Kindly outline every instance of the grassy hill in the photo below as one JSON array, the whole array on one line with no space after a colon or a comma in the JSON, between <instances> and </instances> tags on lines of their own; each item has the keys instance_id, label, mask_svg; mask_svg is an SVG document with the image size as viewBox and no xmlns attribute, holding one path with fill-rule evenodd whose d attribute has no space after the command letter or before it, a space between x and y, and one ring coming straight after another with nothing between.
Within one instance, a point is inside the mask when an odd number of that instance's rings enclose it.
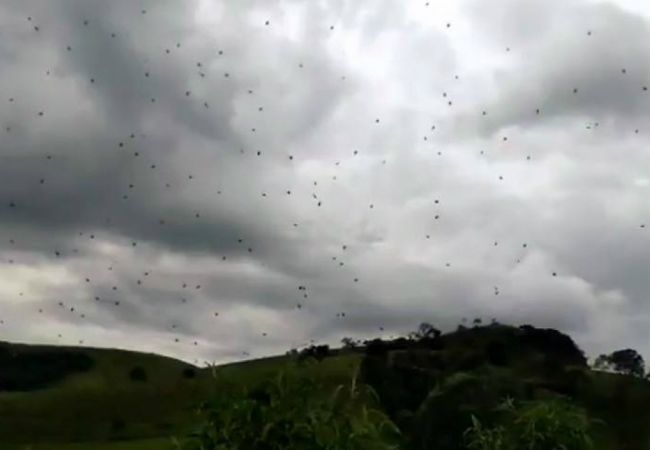
<instances>
[{"instance_id":1,"label":"grassy hill","mask_svg":"<svg viewBox=\"0 0 650 450\"><path fill-rule=\"evenodd\" d=\"M114 439L155 437L183 430L190 418L192 402L198 400L206 392L207 378L200 369L180 361L156 355L117 350L69 347L37 346L2 343L1 348L5 355L2 371L6 372L13 365L16 378L42 378L34 388L26 391L0 392L0 442L7 443L99 441ZM84 361L81 367L56 366L56 361L71 360ZM130 372L139 366L146 379L140 381L131 379ZM196 378L187 378L190 372L184 375L185 370L194 371Z\"/></svg>"},{"instance_id":2,"label":"grassy hill","mask_svg":"<svg viewBox=\"0 0 650 450\"><path fill-rule=\"evenodd\" d=\"M25 449L27 444L32 444L34 449L73 450L91 449L130 450L163 449L169 447L169 436L184 436L195 422L194 407L215 393L212 370L198 367L167 357L123 350L14 344L0 342L0 372L0 387L13 366L15 379L33 378L33 373L51 375L30 390L0 391L0 448ZM264 379L286 364L288 358L279 356L220 366L217 370L219 376L235 380L241 385L252 384ZM350 376L359 356L328 359L320 369L321 374L335 382ZM57 367L58 371L52 369L52 363L81 357L87 366L77 367ZM146 377L144 381L133 380L130 373L136 368L141 368Z\"/></svg>"},{"instance_id":3,"label":"grassy hill","mask_svg":"<svg viewBox=\"0 0 650 450\"><path fill-rule=\"evenodd\" d=\"M585 409L592 418L600 420L591 429L598 450L626 448L650 449L650 382L642 378L590 370L583 354L569 337L554 330L496 325L463 329L443 335L366 341L366 345L344 351L333 351L321 361L300 368L302 375L321 384L320 392L309 392L309 396L329 395L330 390L347 381L358 371L359 381L372 387L379 396L379 405L406 436L403 448L417 450L453 448L448 437L462 432L471 424L470 413L488 421L493 407L506 396L524 401L562 397ZM294 357L279 356L230 364L211 369L201 369L180 361L156 355L117 350L71 347L37 346L0 343L0 448L10 450L30 448L34 450L159 450L172 449L170 436L183 437L197 423L196 406L237 386L255 387L296 362Z\"/></svg>"}]
</instances>

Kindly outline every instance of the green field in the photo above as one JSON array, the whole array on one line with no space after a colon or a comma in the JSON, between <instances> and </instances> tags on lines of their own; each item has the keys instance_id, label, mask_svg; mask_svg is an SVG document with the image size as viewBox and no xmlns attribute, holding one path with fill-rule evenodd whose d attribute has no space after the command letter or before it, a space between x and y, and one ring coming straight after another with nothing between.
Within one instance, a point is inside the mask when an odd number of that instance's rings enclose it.
<instances>
[{"instance_id":1,"label":"green field","mask_svg":"<svg viewBox=\"0 0 650 450\"><path fill-rule=\"evenodd\" d=\"M183 437L195 423L195 405L218 393L219 383L213 378L213 368L201 369L170 358L124 351L99 349L83 349L96 363L90 372L71 375L48 388L29 392L0 392L0 449L26 449L30 444L32 449L104 449L109 450L162 449L171 448L171 436ZM214 369L219 378L236 380L240 385L258 382L287 364L285 356L225 365ZM350 377L359 359L354 355L328 359L319 367L316 375L337 384ZM149 378L144 382L131 381L129 371L136 366L142 367ZM183 378L182 371L189 368L195 369L196 377L191 379Z\"/></svg>"},{"instance_id":2,"label":"green field","mask_svg":"<svg viewBox=\"0 0 650 450\"><path fill-rule=\"evenodd\" d=\"M505 326L490 326L449 333L434 341L399 339L394 342L382 341L357 351L333 352L318 362L296 365L296 358L278 356L201 369L181 361L156 355L108 349L25 346L0 343L0 423L0 450L173 450L175 439L184 440L197 425L204 424L196 411L198 404L215 399L222 399L221 408L231 414L233 401L241 402L243 397L228 396L242 387L259 388L261 382L272 380L284 369L296 369L304 379L317 382L319 387L291 393L288 400L301 404L308 400L320 401L330 397L337 387L353 380L372 386L381 400L381 408L398 427L412 437L427 434L433 440L457 426L466 427L467 411L478 411L510 392L522 399L546 399L570 394L571 402L601 422L591 427L596 450L615 450L625 444L637 450L650 449L650 382L647 378L590 370L584 356L569 338L551 330L522 330ZM72 353L87 355L95 364L65 375L48 385L30 390L1 389L12 369L14 380L24 381L50 373L47 365ZM255 433L274 419L265 412L251 430ZM12 362L16 355L31 355L32 366ZM376 406L370 397L356 397L359 408ZM405 448L423 450L434 448L428 443L410 442ZM452 387L459 379L464 383L460 389ZM134 368L139 368L140 376L134 377Z\"/></svg>"}]
</instances>

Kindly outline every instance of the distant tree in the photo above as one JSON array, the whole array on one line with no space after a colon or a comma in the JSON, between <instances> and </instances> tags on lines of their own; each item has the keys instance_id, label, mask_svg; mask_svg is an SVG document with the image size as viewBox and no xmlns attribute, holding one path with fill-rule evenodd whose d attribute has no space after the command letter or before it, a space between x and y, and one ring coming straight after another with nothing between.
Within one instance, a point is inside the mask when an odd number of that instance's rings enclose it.
<instances>
[{"instance_id":1,"label":"distant tree","mask_svg":"<svg viewBox=\"0 0 650 450\"><path fill-rule=\"evenodd\" d=\"M286 352L286 356L293 357L298 356L299 354L298 350L294 348L292 348Z\"/></svg>"},{"instance_id":2,"label":"distant tree","mask_svg":"<svg viewBox=\"0 0 650 450\"><path fill-rule=\"evenodd\" d=\"M611 369L611 364L609 359L609 355L604 354L600 354L595 360L593 366L595 369L602 370L606 370Z\"/></svg>"},{"instance_id":3,"label":"distant tree","mask_svg":"<svg viewBox=\"0 0 650 450\"><path fill-rule=\"evenodd\" d=\"M341 342L343 346L343 348L348 349L353 349L356 347L356 343L352 338L348 337L345 337L341 339Z\"/></svg>"},{"instance_id":4,"label":"distant tree","mask_svg":"<svg viewBox=\"0 0 650 450\"><path fill-rule=\"evenodd\" d=\"M413 338L420 340L423 339L434 339L440 337L441 333L440 331L428 322L422 322L414 333L412 333Z\"/></svg>"},{"instance_id":5,"label":"distant tree","mask_svg":"<svg viewBox=\"0 0 650 450\"><path fill-rule=\"evenodd\" d=\"M480 318L476 318L473 320L473 324L475 327L479 327L482 323L482 319Z\"/></svg>"},{"instance_id":6,"label":"distant tree","mask_svg":"<svg viewBox=\"0 0 650 450\"><path fill-rule=\"evenodd\" d=\"M143 382L147 381L148 377L146 371L140 366L136 366L130 371L129 376L132 381L139 382Z\"/></svg>"},{"instance_id":7,"label":"distant tree","mask_svg":"<svg viewBox=\"0 0 650 450\"><path fill-rule=\"evenodd\" d=\"M321 361L330 355L330 349L328 345L313 345L306 348L299 354L299 359L304 360L308 358L314 358L318 361Z\"/></svg>"},{"instance_id":8,"label":"distant tree","mask_svg":"<svg viewBox=\"0 0 650 450\"><path fill-rule=\"evenodd\" d=\"M593 367L600 369L611 369L617 372L638 377L643 377L645 372L645 364L641 355L635 350L627 348L627 349L618 350L608 355L604 354L600 355L596 360Z\"/></svg>"}]
</instances>

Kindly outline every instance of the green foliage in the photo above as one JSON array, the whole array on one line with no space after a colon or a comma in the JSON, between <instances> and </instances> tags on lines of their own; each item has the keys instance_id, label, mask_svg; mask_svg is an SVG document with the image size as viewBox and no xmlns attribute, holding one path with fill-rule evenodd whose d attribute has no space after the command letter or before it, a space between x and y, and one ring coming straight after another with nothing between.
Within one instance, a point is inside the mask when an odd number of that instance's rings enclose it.
<instances>
[{"instance_id":1,"label":"green foliage","mask_svg":"<svg viewBox=\"0 0 650 450\"><path fill-rule=\"evenodd\" d=\"M503 413L498 422L490 427L483 426L477 417L472 416L472 426L466 430L465 435L467 442L467 447L472 450L591 450L594 446L590 431L591 422L583 409L563 400L555 400L524 402L516 406L510 398L497 409Z\"/></svg>"},{"instance_id":2,"label":"green foliage","mask_svg":"<svg viewBox=\"0 0 650 450\"><path fill-rule=\"evenodd\" d=\"M205 405L200 412L202 421L187 443L178 447L187 450L381 450L396 449L399 438L399 431L383 413L369 406L372 402L373 394L371 390L357 384L355 373L350 382L338 386L331 392L323 389L323 385L313 376L307 376L297 367L288 365L285 370L280 372L270 381L249 389L241 389L226 380L221 380L219 396L212 402Z\"/></svg>"},{"instance_id":3,"label":"green foliage","mask_svg":"<svg viewBox=\"0 0 650 450\"><path fill-rule=\"evenodd\" d=\"M599 369L612 369L617 372L638 377L644 377L645 365L642 355L630 348L616 351L608 355L604 354L600 355L596 360L594 366Z\"/></svg>"}]
</instances>

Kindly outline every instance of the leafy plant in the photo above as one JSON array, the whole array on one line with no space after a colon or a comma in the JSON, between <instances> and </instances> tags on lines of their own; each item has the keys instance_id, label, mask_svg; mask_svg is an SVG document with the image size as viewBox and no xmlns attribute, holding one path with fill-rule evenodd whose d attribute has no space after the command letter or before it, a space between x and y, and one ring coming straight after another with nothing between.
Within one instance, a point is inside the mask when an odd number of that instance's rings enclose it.
<instances>
[{"instance_id":1,"label":"leafy plant","mask_svg":"<svg viewBox=\"0 0 650 450\"><path fill-rule=\"evenodd\" d=\"M472 425L465 433L468 448L472 450L587 450L594 448L590 433L591 422L583 409L566 401L557 399L541 401L523 402L516 406L512 400L508 399L497 409L504 413L501 422L491 427L484 427L476 417L472 415Z\"/></svg>"},{"instance_id":2,"label":"leafy plant","mask_svg":"<svg viewBox=\"0 0 650 450\"><path fill-rule=\"evenodd\" d=\"M400 436L398 429L381 411L367 406L376 401L376 395L369 388L357 384L357 374L347 383L338 386L331 392L303 371L291 365L267 382L252 389L237 389L235 384L225 379L218 380L219 393L213 401L204 405L200 412L202 420L182 450L389 450L395 449Z\"/></svg>"}]
</instances>

